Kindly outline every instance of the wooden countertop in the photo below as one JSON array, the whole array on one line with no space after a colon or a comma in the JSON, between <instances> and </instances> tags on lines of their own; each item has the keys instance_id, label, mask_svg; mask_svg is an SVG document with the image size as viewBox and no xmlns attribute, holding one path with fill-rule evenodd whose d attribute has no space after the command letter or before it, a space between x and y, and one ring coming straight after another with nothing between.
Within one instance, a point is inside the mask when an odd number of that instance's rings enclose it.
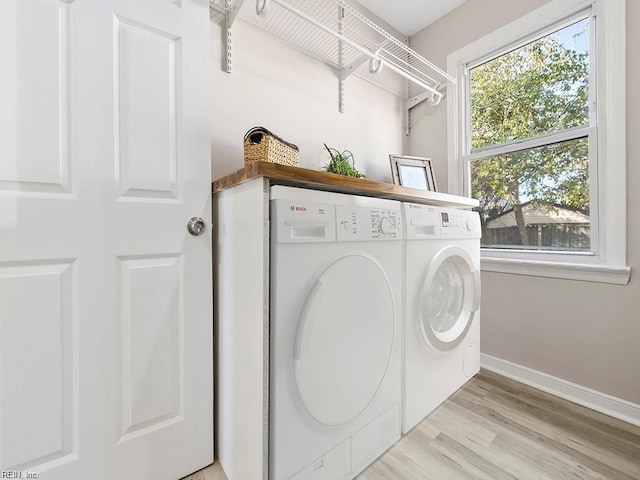
<instances>
[{"instance_id":1,"label":"wooden countertop","mask_svg":"<svg viewBox=\"0 0 640 480\"><path fill-rule=\"evenodd\" d=\"M253 178L262 177L267 178L272 185L284 185L321 190L390 199L441 206L468 208L479 206L477 200L465 197L404 187L396 185L351 177L298 167L294 167L273 163L258 161L231 174L214 181L211 189L215 193L245 182Z\"/></svg>"}]
</instances>

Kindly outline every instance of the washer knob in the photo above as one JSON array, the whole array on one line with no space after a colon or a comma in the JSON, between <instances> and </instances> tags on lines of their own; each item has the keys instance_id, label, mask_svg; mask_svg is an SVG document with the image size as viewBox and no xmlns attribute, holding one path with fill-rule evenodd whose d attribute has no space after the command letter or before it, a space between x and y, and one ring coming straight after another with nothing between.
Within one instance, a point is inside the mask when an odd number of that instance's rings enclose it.
<instances>
[{"instance_id":1,"label":"washer knob","mask_svg":"<svg viewBox=\"0 0 640 480\"><path fill-rule=\"evenodd\" d=\"M468 219L466 222L466 227L468 231L473 231L474 229L474 223L472 219Z\"/></svg>"}]
</instances>

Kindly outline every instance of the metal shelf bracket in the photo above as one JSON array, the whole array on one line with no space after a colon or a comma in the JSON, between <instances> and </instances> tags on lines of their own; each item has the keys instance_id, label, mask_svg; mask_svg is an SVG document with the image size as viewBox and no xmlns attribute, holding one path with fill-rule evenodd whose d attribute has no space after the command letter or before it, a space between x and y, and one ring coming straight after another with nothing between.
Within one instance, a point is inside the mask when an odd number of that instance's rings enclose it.
<instances>
[{"instance_id":1,"label":"metal shelf bracket","mask_svg":"<svg viewBox=\"0 0 640 480\"><path fill-rule=\"evenodd\" d=\"M414 96L407 99L407 107L409 110L422 103L426 101L431 105L438 105L444 96L443 92L436 96L433 92L426 91ZM439 89L443 87L440 86L435 86L439 93Z\"/></svg>"},{"instance_id":2,"label":"metal shelf bracket","mask_svg":"<svg viewBox=\"0 0 640 480\"><path fill-rule=\"evenodd\" d=\"M372 62L375 60L366 55L363 55L357 59L346 66L342 67L341 72L341 76L344 80L350 75L356 71L361 65L368 61ZM378 52L387 45L389 44L389 40L384 40L375 46L373 50L374 52ZM380 58L377 59L379 67L378 72L379 72L383 64ZM374 73L371 69L370 69L370 73Z\"/></svg>"},{"instance_id":3,"label":"metal shelf bracket","mask_svg":"<svg viewBox=\"0 0 640 480\"><path fill-rule=\"evenodd\" d=\"M339 113L344 113L345 109L345 82L346 78L344 75L344 70L345 44L340 38L338 41L339 45L338 58L338 63L339 73L338 77L339 86L338 84L339 104ZM340 7L338 9L338 32L341 36L343 33L343 24L345 16L344 8Z\"/></svg>"},{"instance_id":4,"label":"metal shelf bracket","mask_svg":"<svg viewBox=\"0 0 640 480\"><path fill-rule=\"evenodd\" d=\"M210 11L215 21L223 26L224 55L223 64L223 69L228 73L232 73L232 33L231 29L245 0L209 0Z\"/></svg>"}]
</instances>

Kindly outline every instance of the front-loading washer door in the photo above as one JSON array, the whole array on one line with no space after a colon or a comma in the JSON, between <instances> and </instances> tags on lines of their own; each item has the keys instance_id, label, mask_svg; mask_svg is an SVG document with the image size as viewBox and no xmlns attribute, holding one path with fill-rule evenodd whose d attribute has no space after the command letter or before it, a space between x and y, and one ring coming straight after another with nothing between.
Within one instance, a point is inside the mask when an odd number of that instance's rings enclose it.
<instances>
[{"instance_id":1,"label":"front-loading washer door","mask_svg":"<svg viewBox=\"0 0 640 480\"><path fill-rule=\"evenodd\" d=\"M320 424L331 426L343 425L358 416L374 398L385 376L392 353L395 318L394 300L388 279L382 268L374 259L359 254L345 256L332 263L320 276L311 289L305 301L298 324L294 349L294 363L296 383L301 400L308 414Z\"/></svg>"},{"instance_id":2,"label":"front-loading washer door","mask_svg":"<svg viewBox=\"0 0 640 480\"><path fill-rule=\"evenodd\" d=\"M420 289L418 299L418 320L420 329L427 344L436 350L449 351L456 347L464 338L473 320L475 312L479 309L480 295L480 273L473 266L469 255L461 248L454 246L448 246L436 253L427 266Z\"/></svg>"}]
</instances>

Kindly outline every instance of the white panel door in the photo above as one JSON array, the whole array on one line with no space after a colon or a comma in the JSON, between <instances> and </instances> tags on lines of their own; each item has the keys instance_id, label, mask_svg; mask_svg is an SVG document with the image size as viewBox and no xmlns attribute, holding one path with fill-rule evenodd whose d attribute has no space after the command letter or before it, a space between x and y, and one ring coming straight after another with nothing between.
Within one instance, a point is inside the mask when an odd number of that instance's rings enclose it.
<instances>
[{"instance_id":1,"label":"white panel door","mask_svg":"<svg viewBox=\"0 0 640 480\"><path fill-rule=\"evenodd\" d=\"M209 227L203 236L190 236L185 225L192 216L210 219L210 202L208 1L201 0L7 0L0 7L0 275L0 471L14 471L44 479L177 479L213 461L211 237Z\"/></svg>"}]
</instances>

